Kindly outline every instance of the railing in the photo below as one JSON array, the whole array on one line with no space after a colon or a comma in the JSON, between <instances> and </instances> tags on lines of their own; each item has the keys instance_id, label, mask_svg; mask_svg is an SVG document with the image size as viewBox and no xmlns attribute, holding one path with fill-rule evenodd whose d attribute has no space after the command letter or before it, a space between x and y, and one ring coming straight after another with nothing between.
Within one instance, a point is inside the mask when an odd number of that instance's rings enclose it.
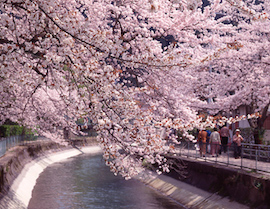
<instances>
[{"instance_id":1,"label":"railing","mask_svg":"<svg viewBox=\"0 0 270 209\"><path fill-rule=\"evenodd\" d=\"M43 139L42 137L38 137L33 135L24 135L22 136L13 136L2 138L0 140L0 157L2 157L6 152L8 150L13 147L21 145L24 145L32 142L38 140Z\"/></svg>"},{"instance_id":2,"label":"railing","mask_svg":"<svg viewBox=\"0 0 270 209\"><path fill-rule=\"evenodd\" d=\"M268 145L252 144L248 144L244 143L246 144L242 144L243 153L242 153L244 157L258 161L269 162L270 162L270 146Z\"/></svg>"},{"instance_id":3,"label":"railing","mask_svg":"<svg viewBox=\"0 0 270 209\"><path fill-rule=\"evenodd\" d=\"M184 156L188 158L193 158L217 164L222 164L227 166L236 167L243 169L249 170L251 172L256 172L258 171L263 172L270 173L270 145L262 145L242 143L241 148L241 153L239 158L235 158L235 150L236 148L234 144L227 145L227 153L221 152L223 154L215 153L213 158L210 150L211 144L205 144L208 152L204 155L200 153L200 149L198 144L188 141L186 141L181 143L177 150L180 156Z\"/></svg>"}]
</instances>

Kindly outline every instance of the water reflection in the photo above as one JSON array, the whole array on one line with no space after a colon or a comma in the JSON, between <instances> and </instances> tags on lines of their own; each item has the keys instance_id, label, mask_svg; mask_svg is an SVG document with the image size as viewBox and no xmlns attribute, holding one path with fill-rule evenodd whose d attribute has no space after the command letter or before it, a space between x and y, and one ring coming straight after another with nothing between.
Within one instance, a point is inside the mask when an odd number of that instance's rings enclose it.
<instances>
[{"instance_id":1,"label":"water reflection","mask_svg":"<svg viewBox=\"0 0 270 209\"><path fill-rule=\"evenodd\" d=\"M32 198L29 204L29 209L81 209L85 208L90 209L171 209L181 209L180 205L167 198L162 196L135 180L125 180L119 176L114 176L104 164L101 156L96 156L82 155L71 160L55 164L49 167L41 174L33 191Z\"/></svg>"}]
</instances>

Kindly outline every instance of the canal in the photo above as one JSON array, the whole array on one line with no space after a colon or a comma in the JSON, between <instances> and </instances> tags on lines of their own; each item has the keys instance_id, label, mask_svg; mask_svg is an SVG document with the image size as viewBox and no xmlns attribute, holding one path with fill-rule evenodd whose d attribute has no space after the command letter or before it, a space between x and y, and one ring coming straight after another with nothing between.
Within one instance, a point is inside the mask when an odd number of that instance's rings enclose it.
<instances>
[{"instance_id":1,"label":"canal","mask_svg":"<svg viewBox=\"0 0 270 209\"><path fill-rule=\"evenodd\" d=\"M172 200L147 187L137 180L125 180L119 176L115 176L104 163L101 155L81 155L62 162L53 164L45 169L38 179L33 191L31 199L28 206L29 209L112 209L183 209L180 205Z\"/></svg>"}]
</instances>

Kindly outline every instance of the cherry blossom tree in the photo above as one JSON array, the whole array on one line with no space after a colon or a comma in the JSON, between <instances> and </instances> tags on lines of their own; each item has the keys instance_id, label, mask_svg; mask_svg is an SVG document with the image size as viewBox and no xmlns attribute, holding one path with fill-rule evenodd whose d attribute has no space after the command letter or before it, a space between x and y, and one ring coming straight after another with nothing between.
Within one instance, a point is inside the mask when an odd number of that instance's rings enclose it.
<instances>
[{"instance_id":1,"label":"cherry blossom tree","mask_svg":"<svg viewBox=\"0 0 270 209\"><path fill-rule=\"evenodd\" d=\"M257 112L261 113L259 118L249 118L250 126L255 129L254 132L255 141L258 141L258 130L261 130L266 117L270 102L270 53L270 25L269 18L258 18L264 16L264 12L269 12L269 1L264 4L256 3L248 8L244 6L239 8L245 13L237 13L232 16L232 21L227 23L237 26L238 30L238 35L236 41L228 44L228 48L233 50L227 50L227 52L218 54L215 59L208 62L200 76L204 81L197 84L199 89L198 93L205 98L214 98L215 102L204 106L213 114L220 112L229 112L245 105L247 114L251 114ZM253 15L260 12L260 14L256 16ZM240 4L236 4L237 8Z\"/></svg>"},{"instance_id":2,"label":"cherry blossom tree","mask_svg":"<svg viewBox=\"0 0 270 209\"><path fill-rule=\"evenodd\" d=\"M264 72L261 59L253 60L253 55L257 54L266 59L267 52L266 43L269 26L268 12L269 3L262 1L258 3L251 1L225 1L213 0L203 2L199 0L124 0L109 1L105 0L66 0L48 1L26 0L1 0L0 9L0 56L1 64L0 73L1 91L0 120L9 119L37 129L41 133L55 140L61 139L63 127L74 129L77 118L90 117L96 125L99 140L103 149L106 162L114 173L119 173L127 178L136 174L142 169L145 162L158 165L158 172L169 171L170 163L165 156L174 152L179 139L174 134L170 134L171 129L181 130L183 136L192 139L186 131L202 124L197 114L198 110L205 107L206 103L199 99L204 93L206 98L214 96L222 97L227 91L237 89L229 87L232 75L239 76L234 70L241 68L244 74L249 75L248 66L250 62L254 63L254 76L261 72L267 73L267 64ZM211 64L213 69L228 73L219 74L215 82L207 80ZM228 109L232 100L229 96L224 102L215 103L217 110ZM269 87L256 86L261 97L269 96ZM236 64L230 63L234 56L240 57ZM217 87L228 84L226 91ZM263 104L258 103L257 109L268 103L264 101ZM203 89L197 88L199 80ZM252 54L248 51L256 49L256 53ZM212 89L219 89L216 94ZM227 24L233 21L238 24ZM264 38L260 40L260 33ZM268 85L266 79L264 85Z\"/></svg>"}]
</instances>

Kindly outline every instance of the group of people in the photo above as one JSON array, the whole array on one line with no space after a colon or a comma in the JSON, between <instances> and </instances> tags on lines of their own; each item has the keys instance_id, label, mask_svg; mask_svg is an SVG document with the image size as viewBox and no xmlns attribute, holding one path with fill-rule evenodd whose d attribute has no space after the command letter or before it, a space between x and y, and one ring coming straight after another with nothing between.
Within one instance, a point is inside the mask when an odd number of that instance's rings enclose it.
<instances>
[{"instance_id":1,"label":"group of people","mask_svg":"<svg viewBox=\"0 0 270 209\"><path fill-rule=\"evenodd\" d=\"M198 134L197 141L199 145L200 151L200 155L201 157L205 157L206 153L208 153L208 147L210 144L210 153L213 157L217 156L222 153L222 152L227 153L228 149L228 144L230 137L230 133L229 129L225 124L218 132L218 128L214 128L212 132L208 130L200 130ZM232 138L232 142L234 146L234 156L237 160L241 155L241 143L244 139L243 138L240 134L240 130L236 129L234 134Z\"/></svg>"}]
</instances>

